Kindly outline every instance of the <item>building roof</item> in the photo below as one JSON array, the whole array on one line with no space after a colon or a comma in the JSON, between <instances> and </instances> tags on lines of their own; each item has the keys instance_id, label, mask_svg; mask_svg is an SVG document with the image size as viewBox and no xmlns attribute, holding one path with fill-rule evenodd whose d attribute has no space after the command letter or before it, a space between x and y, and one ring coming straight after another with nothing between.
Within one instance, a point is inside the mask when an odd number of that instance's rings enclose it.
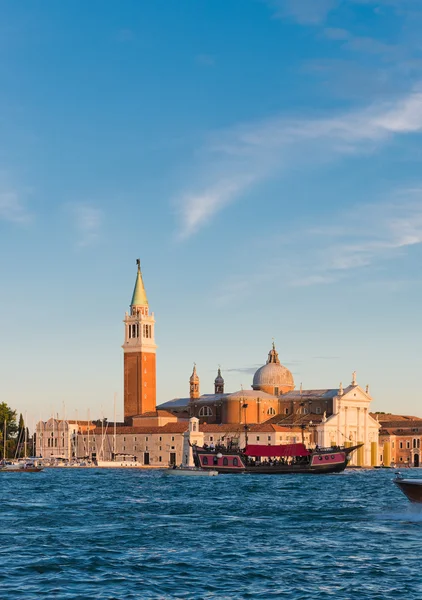
<instances>
[{"instance_id":1,"label":"building roof","mask_svg":"<svg viewBox=\"0 0 422 600\"><path fill-rule=\"evenodd\" d=\"M339 392L338 388L333 389L322 389L300 390L293 390L285 393L281 396L280 400L301 400L324 399L331 399L337 396ZM345 393L349 390L346 388L343 393Z\"/></svg>"},{"instance_id":2,"label":"building roof","mask_svg":"<svg viewBox=\"0 0 422 600\"><path fill-rule=\"evenodd\" d=\"M116 434L149 434L160 433L164 434L183 433L188 430L189 424L187 421L183 422L169 423L163 426L122 426L116 427ZM101 435L105 433L102 428L96 427L91 433L95 435ZM109 427L107 431L107 435L113 435L114 429Z\"/></svg>"},{"instance_id":3,"label":"building roof","mask_svg":"<svg viewBox=\"0 0 422 600\"><path fill-rule=\"evenodd\" d=\"M302 425L309 425L312 421L312 424L316 424L321 423L324 415L309 413L307 414L288 414L290 415L280 414L276 415L264 422L269 423L275 424L286 427L291 426L295 426L299 427Z\"/></svg>"},{"instance_id":4,"label":"building roof","mask_svg":"<svg viewBox=\"0 0 422 600\"><path fill-rule=\"evenodd\" d=\"M139 258L138 261L138 267L136 279L131 304L131 306L147 306L148 302L141 272Z\"/></svg>"},{"instance_id":5,"label":"building roof","mask_svg":"<svg viewBox=\"0 0 422 600\"><path fill-rule=\"evenodd\" d=\"M161 417L174 417L173 413L169 412L169 411L158 408L158 409L154 411L150 411L143 413L139 415L135 415L131 418L141 418L146 417L144 418Z\"/></svg>"}]
</instances>

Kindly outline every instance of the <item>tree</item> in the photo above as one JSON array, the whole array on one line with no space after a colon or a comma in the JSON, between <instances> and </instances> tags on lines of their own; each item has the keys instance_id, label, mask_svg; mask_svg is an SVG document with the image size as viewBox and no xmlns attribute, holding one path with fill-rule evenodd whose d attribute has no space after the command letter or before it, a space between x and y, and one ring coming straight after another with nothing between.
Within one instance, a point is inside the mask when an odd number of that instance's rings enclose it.
<instances>
[{"instance_id":1,"label":"tree","mask_svg":"<svg viewBox=\"0 0 422 600\"><path fill-rule=\"evenodd\" d=\"M10 441L14 438L17 432L18 428L16 421L16 412L11 408L3 401L0 405L0 431L1 435L0 454L3 458L4 450L4 427L6 421L6 445L8 450L10 445Z\"/></svg>"}]
</instances>

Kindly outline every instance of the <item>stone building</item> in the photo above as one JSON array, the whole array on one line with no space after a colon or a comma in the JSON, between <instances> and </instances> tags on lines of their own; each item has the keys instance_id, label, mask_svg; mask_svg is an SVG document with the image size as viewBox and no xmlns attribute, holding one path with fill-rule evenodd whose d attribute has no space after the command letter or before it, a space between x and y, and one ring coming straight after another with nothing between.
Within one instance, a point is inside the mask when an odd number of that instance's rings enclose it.
<instances>
[{"instance_id":1,"label":"stone building","mask_svg":"<svg viewBox=\"0 0 422 600\"><path fill-rule=\"evenodd\" d=\"M39 454L50 457L60 455L110 459L115 454L135 455L142 464L157 465L178 462L183 450L183 437L189 426L189 419L198 419L199 427L198 432L207 441L228 439L244 445L247 437L255 443L280 443L305 438L306 443L323 446L364 444L352 459L356 465L366 466L378 464L381 455L378 448L378 431L381 425L370 414L371 398L368 387L364 390L357 384L355 372L350 385L322 389L296 390L293 374L281 363L274 342L270 349L266 363L255 372L250 390L227 392L220 367L214 380L214 393L201 394L199 373L195 364L189 380L189 396L173 399L156 407L156 362L155 319L150 310L138 258L136 278L129 311L125 313L123 350L124 364L124 423L92 429L92 425L66 421L40 422L37 431Z\"/></svg>"},{"instance_id":2,"label":"stone building","mask_svg":"<svg viewBox=\"0 0 422 600\"><path fill-rule=\"evenodd\" d=\"M418 417L379 413L371 415L378 420L381 426L379 434L379 463L385 466L412 466L417 467L421 466L422 424L422 419Z\"/></svg>"},{"instance_id":3,"label":"stone building","mask_svg":"<svg viewBox=\"0 0 422 600\"><path fill-rule=\"evenodd\" d=\"M45 458L60 458L68 460L75 457L80 456L78 445L78 434L86 436L95 430L95 426L92 422L60 419L52 417L45 422L41 421L36 424L36 443L35 441L36 455Z\"/></svg>"}]
</instances>

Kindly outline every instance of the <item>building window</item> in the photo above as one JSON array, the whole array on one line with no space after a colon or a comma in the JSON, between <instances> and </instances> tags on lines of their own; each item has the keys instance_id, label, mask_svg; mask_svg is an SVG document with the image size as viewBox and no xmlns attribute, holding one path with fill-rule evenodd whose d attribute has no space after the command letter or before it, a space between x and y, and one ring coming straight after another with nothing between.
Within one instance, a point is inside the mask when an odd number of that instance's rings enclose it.
<instances>
[{"instance_id":1,"label":"building window","mask_svg":"<svg viewBox=\"0 0 422 600\"><path fill-rule=\"evenodd\" d=\"M276 386L274 389L274 395L278 396L279 394L279 387Z\"/></svg>"},{"instance_id":2,"label":"building window","mask_svg":"<svg viewBox=\"0 0 422 600\"><path fill-rule=\"evenodd\" d=\"M159 439L160 443L162 441L162 437L160 435Z\"/></svg>"},{"instance_id":3,"label":"building window","mask_svg":"<svg viewBox=\"0 0 422 600\"><path fill-rule=\"evenodd\" d=\"M205 406L200 409L199 414L200 417L208 417L213 415L211 408L207 406Z\"/></svg>"},{"instance_id":4,"label":"building window","mask_svg":"<svg viewBox=\"0 0 422 600\"><path fill-rule=\"evenodd\" d=\"M420 437L417 441L417 448L420 448Z\"/></svg>"},{"instance_id":5,"label":"building window","mask_svg":"<svg viewBox=\"0 0 422 600\"><path fill-rule=\"evenodd\" d=\"M162 451L162 446L160 446L159 449L159 451Z\"/></svg>"},{"instance_id":6,"label":"building window","mask_svg":"<svg viewBox=\"0 0 422 600\"><path fill-rule=\"evenodd\" d=\"M163 457L159 456L159 462L162 462L162 458Z\"/></svg>"},{"instance_id":7,"label":"building window","mask_svg":"<svg viewBox=\"0 0 422 600\"><path fill-rule=\"evenodd\" d=\"M175 439L173 435L171 438L171 442L172 440L174 442Z\"/></svg>"},{"instance_id":8,"label":"building window","mask_svg":"<svg viewBox=\"0 0 422 600\"><path fill-rule=\"evenodd\" d=\"M257 435L256 438L257 441L260 441L260 436Z\"/></svg>"},{"instance_id":9,"label":"building window","mask_svg":"<svg viewBox=\"0 0 422 600\"><path fill-rule=\"evenodd\" d=\"M403 457L400 457L400 461L402 462L403 461Z\"/></svg>"},{"instance_id":10,"label":"building window","mask_svg":"<svg viewBox=\"0 0 422 600\"><path fill-rule=\"evenodd\" d=\"M270 415L275 415L276 413L275 409L272 407L271 407L267 410L267 414Z\"/></svg>"},{"instance_id":11,"label":"building window","mask_svg":"<svg viewBox=\"0 0 422 600\"><path fill-rule=\"evenodd\" d=\"M148 442L148 437L145 437L145 441Z\"/></svg>"},{"instance_id":12,"label":"building window","mask_svg":"<svg viewBox=\"0 0 422 600\"><path fill-rule=\"evenodd\" d=\"M123 439L124 443L126 440L126 438L124 436Z\"/></svg>"},{"instance_id":13,"label":"building window","mask_svg":"<svg viewBox=\"0 0 422 600\"><path fill-rule=\"evenodd\" d=\"M171 450L174 450L175 448L175 446L171 446Z\"/></svg>"},{"instance_id":14,"label":"building window","mask_svg":"<svg viewBox=\"0 0 422 600\"><path fill-rule=\"evenodd\" d=\"M395 442L393 440L392 445L393 450L395 446Z\"/></svg>"},{"instance_id":15,"label":"building window","mask_svg":"<svg viewBox=\"0 0 422 600\"><path fill-rule=\"evenodd\" d=\"M138 450L137 449L136 444L134 447L134 451Z\"/></svg>"},{"instance_id":16,"label":"building window","mask_svg":"<svg viewBox=\"0 0 422 600\"><path fill-rule=\"evenodd\" d=\"M317 413L315 414L319 414L321 413L321 409L320 407L316 407L315 412Z\"/></svg>"},{"instance_id":17,"label":"building window","mask_svg":"<svg viewBox=\"0 0 422 600\"><path fill-rule=\"evenodd\" d=\"M410 441L407 441L407 449L410 449Z\"/></svg>"},{"instance_id":18,"label":"building window","mask_svg":"<svg viewBox=\"0 0 422 600\"><path fill-rule=\"evenodd\" d=\"M289 409L287 408L285 408L284 412L286 415L289 414Z\"/></svg>"},{"instance_id":19,"label":"building window","mask_svg":"<svg viewBox=\"0 0 422 600\"><path fill-rule=\"evenodd\" d=\"M213 436L210 436L209 440L212 441L213 441Z\"/></svg>"},{"instance_id":20,"label":"building window","mask_svg":"<svg viewBox=\"0 0 422 600\"><path fill-rule=\"evenodd\" d=\"M271 435L268 436L268 441L271 441Z\"/></svg>"},{"instance_id":21,"label":"building window","mask_svg":"<svg viewBox=\"0 0 422 600\"><path fill-rule=\"evenodd\" d=\"M403 449L403 442L400 442L399 445L400 449Z\"/></svg>"}]
</instances>

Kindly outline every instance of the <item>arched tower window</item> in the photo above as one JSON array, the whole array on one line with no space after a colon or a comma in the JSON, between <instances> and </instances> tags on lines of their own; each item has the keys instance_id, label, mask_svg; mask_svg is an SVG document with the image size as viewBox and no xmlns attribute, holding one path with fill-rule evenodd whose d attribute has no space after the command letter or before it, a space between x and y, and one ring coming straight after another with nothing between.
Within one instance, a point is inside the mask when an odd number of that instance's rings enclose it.
<instances>
[{"instance_id":1,"label":"arched tower window","mask_svg":"<svg viewBox=\"0 0 422 600\"><path fill-rule=\"evenodd\" d=\"M199 414L200 417L208 417L213 415L211 408L207 406L201 407Z\"/></svg>"}]
</instances>

